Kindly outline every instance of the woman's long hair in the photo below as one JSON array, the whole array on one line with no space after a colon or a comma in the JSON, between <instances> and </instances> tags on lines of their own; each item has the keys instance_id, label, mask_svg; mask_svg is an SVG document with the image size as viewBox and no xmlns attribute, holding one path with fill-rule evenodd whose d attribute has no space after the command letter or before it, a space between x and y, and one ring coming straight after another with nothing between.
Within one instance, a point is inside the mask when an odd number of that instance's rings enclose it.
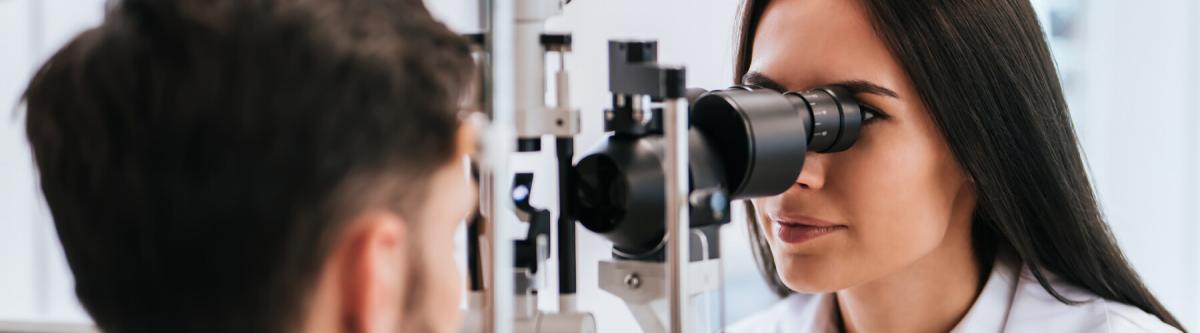
<instances>
[{"instance_id":1,"label":"woman's long hair","mask_svg":"<svg viewBox=\"0 0 1200 333\"><path fill-rule=\"evenodd\" d=\"M1047 271L1106 299L1131 304L1182 330L1182 325L1150 293L1120 251L1105 222L1090 185L1068 109L1044 35L1028 0L924 1L861 0L877 31L910 77L922 101L963 169L974 179L979 199L971 230L977 251L991 251L1003 245L1028 266L1040 284L1061 302L1074 304L1049 285ZM741 7L734 80L739 81L749 68L755 30L766 6L766 0L745 0ZM748 226L757 261L772 288L781 296L791 292L779 279L768 245L751 212Z\"/></svg>"}]
</instances>

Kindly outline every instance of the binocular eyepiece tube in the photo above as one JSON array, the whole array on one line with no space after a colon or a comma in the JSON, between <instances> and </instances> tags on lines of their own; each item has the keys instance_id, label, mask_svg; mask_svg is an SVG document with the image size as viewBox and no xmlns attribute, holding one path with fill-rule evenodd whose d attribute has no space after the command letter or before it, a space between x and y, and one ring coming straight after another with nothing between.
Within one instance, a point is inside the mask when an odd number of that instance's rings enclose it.
<instances>
[{"instance_id":1,"label":"binocular eyepiece tube","mask_svg":"<svg viewBox=\"0 0 1200 333\"><path fill-rule=\"evenodd\" d=\"M820 87L801 92L783 92L752 86L736 86L699 94L690 94L689 173L691 194L704 193L703 200L692 199L690 225L715 237L715 228L729 221L729 200L777 195L792 187L802 168L806 152L830 153L848 150L857 140L864 121L871 117L846 88L839 86ZM614 243L614 254L624 259L662 261L665 240L664 145L661 132L649 132L639 135L612 133L575 165L577 218L586 228L604 236ZM692 260L699 260L697 252L693 251Z\"/></svg>"},{"instance_id":2,"label":"binocular eyepiece tube","mask_svg":"<svg viewBox=\"0 0 1200 333\"><path fill-rule=\"evenodd\" d=\"M734 199L768 196L781 193L791 186L803 166L805 151L824 153L840 152L850 148L857 139L865 117L859 104L845 87L837 86L821 87L801 92L779 92L768 89L749 86L736 86L728 89L709 92L699 97L692 105L693 127L701 132L713 147L723 163L726 178L723 184Z\"/></svg>"}]
</instances>

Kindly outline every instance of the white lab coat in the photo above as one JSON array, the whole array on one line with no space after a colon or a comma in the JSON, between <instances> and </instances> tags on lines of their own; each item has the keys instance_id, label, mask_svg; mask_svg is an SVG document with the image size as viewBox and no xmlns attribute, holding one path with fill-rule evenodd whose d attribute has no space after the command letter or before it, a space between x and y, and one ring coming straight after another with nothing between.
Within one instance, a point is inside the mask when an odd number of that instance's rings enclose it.
<instances>
[{"instance_id":1,"label":"white lab coat","mask_svg":"<svg viewBox=\"0 0 1200 333\"><path fill-rule=\"evenodd\" d=\"M1101 298L1086 290L1069 284L1053 275L1049 276L1052 286L1067 299L1086 301L1078 305L1065 304L1056 299L1039 284L1028 268L1011 260L1002 260L998 257L982 291L968 312L951 332L1053 332L1057 333L1080 332L1180 332L1155 317L1133 306ZM793 294L762 313L757 314L732 326L727 332L837 332L835 299L832 294Z\"/></svg>"}]
</instances>

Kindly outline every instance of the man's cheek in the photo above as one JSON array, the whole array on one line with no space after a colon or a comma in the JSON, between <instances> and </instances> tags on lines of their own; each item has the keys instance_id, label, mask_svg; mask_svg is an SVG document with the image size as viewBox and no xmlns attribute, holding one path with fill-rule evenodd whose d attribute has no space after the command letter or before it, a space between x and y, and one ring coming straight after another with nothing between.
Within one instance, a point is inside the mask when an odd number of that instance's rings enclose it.
<instances>
[{"instance_id":1,"label":"man's cheek","mask_svg":"<svg viewBox=\"0 0 1200 333\"><path fill-rule=\"evenodd\" d=\"M446 266L452 267L457 270L455 263L451 258L456 251L455 244L455 238L461 234L457 233L457 228L453 228L447 227L448 230L440 230L435 234L431 234L426 240L427 258L429 264L439 267Z\"/></svg>"}]
</instances>

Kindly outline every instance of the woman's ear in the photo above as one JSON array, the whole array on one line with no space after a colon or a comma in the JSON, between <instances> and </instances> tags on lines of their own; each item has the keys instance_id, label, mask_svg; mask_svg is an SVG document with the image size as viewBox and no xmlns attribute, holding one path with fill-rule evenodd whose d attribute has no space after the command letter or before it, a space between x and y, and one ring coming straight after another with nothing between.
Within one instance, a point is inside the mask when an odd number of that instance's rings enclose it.
<instances>
[{"instance_id":1,"label":"woman's ear","mask_svg":"<svg viewBox=\"0 0 1200 333\"><path fill-rule=\"evenodd\" d=\"M359 215L352 220L334 252L344 254L340 269L343 275L340 288L343 301L342 314L343 329L349 332L369 333L374 332L397 332L403 320L403 302L408 292L405 288L409 269L408 255L409 229L404 220L396 214L388 211L370 211Z\"/></svg>"}]
</instances>

